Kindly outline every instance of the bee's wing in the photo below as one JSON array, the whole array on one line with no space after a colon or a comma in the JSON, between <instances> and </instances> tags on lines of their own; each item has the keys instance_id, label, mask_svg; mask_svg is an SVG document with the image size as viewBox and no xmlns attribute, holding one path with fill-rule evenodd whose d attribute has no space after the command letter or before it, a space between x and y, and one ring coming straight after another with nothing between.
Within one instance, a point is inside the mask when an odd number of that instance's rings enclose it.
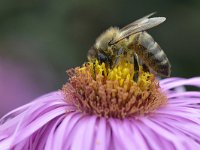
<instances>
[{"instance_id":1,"label":"bee's wing","mask_svg":"<svg viewBox=\"0 0 200 150\"><path fill-rule=\"evenodd\" d=\"M152 12L154 13L151 13L139 19L138 19L131 23L120 29L120 31L123 31L133 26L134 26L143 21L154 15L156 12Z\"/></svg>"},{"instance_id":2,"label":"bee's wing","mask_svg":"<svg viewBox=\"0 0 200 150\"><path fill-rule=\"evenodd\" d=\"M155 13L152 13L142 18L137 20L130 24L126 26L121 29L120 28L120 33L119 37L110 42L110 44L114 44L123 39L126 38L131 35L138 32L144 31L160 24L166 20L166 18L164 17L158 17L148 18L154 14Z\"/></svg>"}]
</instances>

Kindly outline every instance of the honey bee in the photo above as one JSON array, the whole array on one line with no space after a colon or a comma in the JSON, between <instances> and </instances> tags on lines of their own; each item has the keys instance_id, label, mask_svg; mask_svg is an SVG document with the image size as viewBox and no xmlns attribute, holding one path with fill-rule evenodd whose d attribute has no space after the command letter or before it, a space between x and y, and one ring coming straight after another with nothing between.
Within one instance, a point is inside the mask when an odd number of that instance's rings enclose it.
<instances>
[{"instance_id":1,"label":"honey bee","mask_svg":"<svg viewBox=\"0 0 200 150\"><path fill-rule=\"evenodd\" d=\"M169 77L171 72L171 66L169 61L165 53L158 44L159 43L155 42L151 35L146 32L145 30L152 28L164 22L167 19L164 17L150 17L156 13L152 13L148 15L135 21L120 29L116 27L111 27L108 29L97 38L95 43L92 47L88 52L88 60L93 62L97 59L100 63L104 62L108 66L112 68L113 67L118 64L120 57L124 57L128 61L133 63L135 72L139 72L139 65L141 65L148 71L160 76Z\"/></svg>"}]
</instances>

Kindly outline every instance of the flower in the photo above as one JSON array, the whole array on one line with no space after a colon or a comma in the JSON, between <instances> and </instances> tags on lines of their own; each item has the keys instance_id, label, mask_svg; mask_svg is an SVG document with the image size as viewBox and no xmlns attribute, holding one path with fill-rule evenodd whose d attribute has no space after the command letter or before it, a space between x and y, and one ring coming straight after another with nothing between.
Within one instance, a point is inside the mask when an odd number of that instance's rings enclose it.
<instances>
[{"instance_id":1,"label":"flower","mask_svg":"<svg viewBox=\"0 0 200 150\"><path fill-rule=\"evenodd\" d=\"M0 121L0 145L1 149L52 149L60 150L67 149L77 150L116 149L122 150L137 149L145 150L152 149L176 149L184 150L193 149L200 149L200 92L194 91L177 90L177 88L187 85L200 87L200 77L188 79L180 78L170 78L157 81L153 74L145 72L141 67L137 82L133 80L134 72L132 64L127 63L123 63L111 69L107 69L104 63L100 64L97 60L96 64L91 63L83 65L83 67L72 69L68 71L70 78L69 82L64 85L62 89L45 95L31 102L12 111L3 117Z\"/></svg>"}]
</instances>

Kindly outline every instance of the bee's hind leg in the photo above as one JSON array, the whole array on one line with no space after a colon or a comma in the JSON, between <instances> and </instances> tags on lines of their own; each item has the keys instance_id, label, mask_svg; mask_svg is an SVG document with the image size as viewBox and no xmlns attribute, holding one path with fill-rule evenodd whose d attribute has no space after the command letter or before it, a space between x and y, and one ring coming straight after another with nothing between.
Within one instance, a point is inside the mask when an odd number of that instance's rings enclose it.
<instances>
[{"instance_id":1,"label":"bee's hind leg","mask_svg":"<svg viewBox=\"0 0 200 150\"><path fill-rule=\"evenodd\" d=\"M150 71L147 65L146 65L140 60L138 58L137 54L134 54L134 74L133 79L136 83L138 81L140 68L139 66L142 66L142 70L145 72L150 72Z\"/></svg>"},{"instance_id":2,"label":"bee's hind leg","mask_svg":"<svg viewBox=\"0 0 200 150\"><path fill-rule=\"evenodd\" d=\"M134 61L133 64L134 62L134 74L133 79L136 83L138 81L139 73L139 65L138 58L137 54L134 54L134 59L133 57Z\"/></svg>"},{"instance_id":3,"label":"bee's hind leg","mask_svg":"<svg viewBox=\"0 0 200 150\"><path fill-rule=\"evenodd\" d=\"M138 62L141 67L142 65L142 70L145 72L150 72L149 67L140 59L139 58Z\"/></svg>"}]
</instances>

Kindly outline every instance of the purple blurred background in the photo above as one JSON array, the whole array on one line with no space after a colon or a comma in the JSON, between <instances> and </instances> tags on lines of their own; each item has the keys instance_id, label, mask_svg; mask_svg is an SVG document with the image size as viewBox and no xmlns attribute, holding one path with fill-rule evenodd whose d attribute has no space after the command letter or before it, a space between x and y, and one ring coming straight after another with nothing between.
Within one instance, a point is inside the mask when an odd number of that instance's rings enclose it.
<instances>
[{"instance_id":1,"label":"purple blurred background","mask_svg":"<svg viewBox=\"0 0 200 150\"><path fill-rule=\"evenodd\" d=\"M7 59L3 58L0 58L0 104L1 102L0 109L0 116L11 110L28 102L40 95L46 93L50 87L54 87L51 85L51 81L54 77L50 68L46 67L47 66L41 64L39 68L35 66L32 64L28 64Z\"/></svg>"}]
</instances>

